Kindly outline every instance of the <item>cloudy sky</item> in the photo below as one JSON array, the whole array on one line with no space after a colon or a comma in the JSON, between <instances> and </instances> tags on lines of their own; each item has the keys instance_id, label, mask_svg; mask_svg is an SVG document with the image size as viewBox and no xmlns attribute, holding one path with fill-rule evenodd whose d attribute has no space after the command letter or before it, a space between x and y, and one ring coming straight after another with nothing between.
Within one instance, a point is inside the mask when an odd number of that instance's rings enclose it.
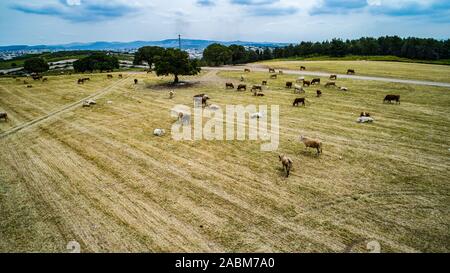
<instances>
[{"instance_id":1,"label":"cloudy sky","mask_svg":"<svg viewBox=\"0 0 450 273\"><path fill-rule=\"evenodd\" d=\"M450 38L450 0L38 0L0 0L0 45L19 44L57 44L75 42L152 40L175 38L179 32L186 38L224 40L291 42L324 40L335 37L350 38L358 38L362 36L398 35L403 37L410 36L442 38Z\"/></svg>"}]
</instances>

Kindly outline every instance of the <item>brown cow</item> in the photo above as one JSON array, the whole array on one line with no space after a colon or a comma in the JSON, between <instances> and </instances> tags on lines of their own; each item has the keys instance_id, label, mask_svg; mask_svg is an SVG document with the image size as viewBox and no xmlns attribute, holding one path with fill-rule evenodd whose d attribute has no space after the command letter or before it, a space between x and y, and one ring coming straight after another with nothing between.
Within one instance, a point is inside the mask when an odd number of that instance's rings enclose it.
<instances>
[{"instance_id":1,"label":"brown cow","mask_svg":"<svg viewBox=\"0 0 450 273\"><path fill-rule=\"evenodd\" d=\"M332 80L337 80L337 75L330 75L329 79Z\"/></svg>"},{"instance_id":2,"label":"brown cow","mask_svg":"<svg viewBox=\"0 0 450 273\"><path fill-rule=\"evenodd\" d=\"M384 102L385 103L387 102L392 103L392 101L394 101L399 104L400 104L400 95L387 95L384 99L383 103Z\"/></svg>"},{"instance_id":3,"label":"brown cow","mask_svg":"<svg viewBox=\"0 0 450 273\"><path fill-rule=\"evenodd\" d=\"M320 78L315 78L317 79L313 79L311 82L311 85L314 85L319 84L320 86L321 80Z\"/></svg>"},{"instance_id":4,"label":"brown cow","mask_svg":"<svg viewBox=\"0 0 450 273\"><path fill-rule=\"evenodd\" d=\"M235 88L233 83L226 83L226 89L234 89Z\"/></svg>"},{"instance_id":5,"label":"brown cow","mask_svg":"<svg viewBox=\"0 0 450 273\"><path fill-rule=\"evenodd\" d=\"M277 75L275 74L274 74L269 77L272 79L277 79Z\"/></svg>"},{"instance_id":6,"label":"brown cow","mask_svg":"<svg viewBox=\"0 0 450 273\"><path fill-rule=\"evenodd\" d=\"M138 79L134 79L134 83L135 85L138 84Z\"/></svg>"},{"instance_id":7,"label":"brown cow","mask_svg":"<svg viewBox=\"0 0 450 273\"><path fill-rule=\"evenodd\" d=\"M306 68L305 66L301 66L300 69L301 70L303 71L307 69Z\"/></svg>"},{"instance_id":8,"label":"brown cow","mask_svg":"<svg viewBox=\"0 0 450 273\"><path fill-rule=\"evenodd\" d=\"M251 90L252 92L255 91L255 92L259 90L260 91L262 91L262 86L260 85L253 85Z\"/></svg>"},{"instance_id":9,"label":"brown cow","mask_svg":"<svg viewBox=\"0 0 450 273\"><path fill-rule=\"evenodd\" d=\"M283 168L286 172L286 177L289 177L291 169L292 169L293 162L292 159L291 159L285 155L279 155L279 160L282 162Z\"/></svg>"},{"instance_id":10,"label":"brown cow","mask_svg":"<svg viewBox=\"0 0 450 273\"><path fill-rule=\"evenodd\" d=\"M355 74L355 70L353 69L348 69L347 72L347 74Z\"/></svg>"},{"instance_id":11,"label":"brown cow","mask_svg":"<svg viewBox=\"0 0 450 273\"><path fill-rule=\"evenodd\" d=\"M370 113L366 112L361 112L360 117L371 117Z\"/></svg>"},{"instance_id":12,"label":"brown cow","mask_svg":"<svg viewBox=\"0 0 450 273\"><path fill-rule=\"evenodd\" d=\"M307 86L308 88L311 84L311 82L309 81L305 81L307 80L303 81L303 86L306 87Z\"/></svg>"},{"instance_id":13,"label":"brown cow","mask_svg":"<svg viewBox=\"0 0 450 273\"><path fill-rule=\"evenodd\" d=\"M241 85L238 85L237 91L242 91L242 90L246 91L247 90L247 86L243 84L239 84Z\"/></svg>"},{"instance_id":14,"label":"brown cow","mask_svg":"<svg viewBox=\"0 0 450 273\"><path fill-rule=\"evenodd\" d=\"M306 99L304 98L296 98L293 104L294 107L298 107L299 105L300 104L304 104L302 105L306 107Z\"/></svg>"},{"instance_id":15,"label":"brown cow","mask_svg":"<svg viewBox=\"0 0 450 273\"><path fill-rule=\"evenodd\" d=\"M117 76L121 79L124 77L122 76L124 75L120 74Z\"/></svg>"},{"instance_id":16,"label":"brown cow","mask_svg":"<svg viewBox=\"0 0 450 273\"><path fill-rule=\"evenodd\" d=\"M108 74L107 77L108 79L112 79L113 77L113 75L112 74Z\"/></svg>"},{"instance_id":17,"label":"brown cow","mask_svg":"<svg viewBox=\"0 0 450 273\"><path fill-rule=\"evenodd\" d=\"M326 88L331 87L336 87L336 83L334 82L327 82L325 85Z\"/></svg>"},{"instance_id":18,"label":"brown cow","mask_svg":"<svg viewBox=\"0 0 450 273\"><path fill-rule=\"evenodd\" d=\"M275 73L275 69L273 68L269 68L269 73Z\"/></svg>"},{"instance_id":19,"label":"brown cow","mask_svg":"<svg viewBox=\"0 0 450 273\"><path fill-rule=\"evenodd\" d=\"M6 112L0 112L0 119L4 119L6 123L8 120L8 116Z\"/></svg>"},{"instance_id":20,"label":"brown cow","mask_svg":"<svg viewBox=\"0 0 450 273\"><path fill-rule=\"evenodd\" d=\"M244 68L244 72L248 73L252 71L251 70L246 68L245 70Z\"/></svg>"},{"instance_id":21,"label":"brown cow","mask_svg":"<svg viewBox=\"0 0 450 273\"><path fill-rule=\"evenodd\" d=\"M286 88L290 88L289 89L293 87L293 82L286 82Z\"/></svg>"},{"instance_id":22,"label":"brown cow","mask_svg":"<svg viewBox=\"0 0 450 273\"><path fill-rule=\"evenodd\" d=\"M262 81L262 85L265 86L267 85L267 81Z\"/></svg>"},{"instance_id":23,"label":"brown cow","mask_svg":"<svg viewBox=\"0 0 450 273\"><path fill-rule=\"evenodd\" d=\"M322 91L321 90L317 90L316 94L317 92L317 97L321 97L322 95Z\"/></svg>"}]
</instances>

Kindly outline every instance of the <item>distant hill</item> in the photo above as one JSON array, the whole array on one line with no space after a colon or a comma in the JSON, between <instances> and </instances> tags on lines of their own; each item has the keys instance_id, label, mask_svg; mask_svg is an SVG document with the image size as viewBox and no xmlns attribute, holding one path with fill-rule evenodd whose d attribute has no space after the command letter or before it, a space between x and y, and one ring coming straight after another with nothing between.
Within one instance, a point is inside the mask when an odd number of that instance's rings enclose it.
<instances>
[{"instance_id":1,"label":"distant hill","mask_svg":"<svg viewBox=\"0 0 450 273\"><path fill-rule=\"evenodd\" d=\"M36 45L32 46L26 45L20 45L0 46L0 51L49 50L53 51L56 50L119 50L139 48L145 46L157 46L169 48L172 47L178 47L178 39L166 39L168 40L156 41L145 41L123 42L107 42L101 41L90 43L74 43L59 45ZM288 45L284 43L262 42L229 41L229 42L220 41L204 40L182 39L182 45L183 49L197 49L202 50L212 43L218 43L226 45L236 44L238 45L260 47L279 47Z\"/></svg>"}]
</instances>

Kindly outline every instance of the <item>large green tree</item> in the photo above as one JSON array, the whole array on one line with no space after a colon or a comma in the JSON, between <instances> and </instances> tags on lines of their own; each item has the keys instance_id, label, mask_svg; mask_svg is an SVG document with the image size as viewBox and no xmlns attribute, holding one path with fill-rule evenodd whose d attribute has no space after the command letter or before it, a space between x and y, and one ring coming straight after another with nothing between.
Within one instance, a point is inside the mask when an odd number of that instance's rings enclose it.
<instances>
[{"instance_id":1,"label":"large green tree","mask_svg":"<svg viewBox=\"0 0 450 273\"><path fill-rule=\"evenodd\" d=\"M116 57L108 55L104 53L95 53L77 61L73 64L75 72L84 72L89 71L91 72L97 70L101 71L101 72L110 70L119 69L119 61Z\"/></svg>"},{"instance_id":2,"label":"large green tree","mask_svg":"<svg viewBox=\"0 0 450 273\"><path fill-rule=\"evenodd\" d=\"M179 83L179 75L194 75L198 74L201 70L199 66L198 60L191 60L187 52L172 48L164 49L163 50L160 55L155 57L155 70L158 76L164 75L166 76L170 75L174 75L174 83Z\"/></svg>"},{"instance_id":3,"label":"large green tree","mask_svg":"<svg viewBox=\"0 0 450 273\"><path fill-rule=\"evenodd\" d=\"M233 52L226 46L216 43L210 45L204 50L203 54L203 58L205 62L209 65L216 66L228 64L232 63Z\"/></svg>"},{"instance_id":4,"label":"large green tree","mask_svg":"<svg viewBox=\"0 0 450 273\"><path fill-rule=\"evenodd\" d=\"M24 62L24 70L30 73L41 73L45 72L49 70L49 66L47 62L42 58L30 58Z\"/></svg>"},{"instance_id":5,"label":"large green tree","mask_svg":"<svg viewBox=\"0 0 450 273\"><path fill-rule=\"evenodd\" d=\"M159 47L155 46L147 46L140 48L135 54L133 63L136 65L140 65L144 61L148 63L150 69L152 69L153 64L155 63L156 57L160 56L164 52L164 48Z\"/></svg>"}]
</instances>

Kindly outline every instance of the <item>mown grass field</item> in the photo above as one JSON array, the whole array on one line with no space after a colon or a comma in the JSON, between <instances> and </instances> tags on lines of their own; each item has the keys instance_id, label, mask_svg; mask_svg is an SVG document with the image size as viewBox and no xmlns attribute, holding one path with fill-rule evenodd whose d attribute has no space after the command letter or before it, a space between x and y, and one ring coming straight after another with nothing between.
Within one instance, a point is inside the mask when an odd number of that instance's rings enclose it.
<instances>
[{"instance_id":1,"label":"mown grass field","mask_svg":"<svg viewBox=\"0 0 450 273\"><path fill-rule=\"evenodd\" d=\"M91 75L92 82L79 87L72 78L50 77L49 83L29 90L9 79L0 79L0 110L11 112L11 125L0 122L0 129L4 131L17 124L47 113L48 109L62 106L68 100L73 101L109 86L114 85L92 108L78 107L0 140L0 252L33 251L65 252L68 241L77 240L83 252L156 251L231 252L343 252L349 245L356 244L354 251L366 251L363 241L378 240L384 252L448 252L450 248L450 194L448 180L450 173L450 150L449 124L450 90L443 88L338 79L338 84L350 88L346 93L321 87L324 94L322 98L315 98L315 87L307 88L307 108L292 108L292 101L299 96L283 87L285 82L296 77L287 75L271 80L263 98L256 98L249 92L225 91L224 81L238 82L241 72L204 72L199 76L184 78L197 84L188 88L177 89L174 100L170 100L166 90L156 85L170 79L144 74L130 74L124 79L107 81L105 75ZM260 152L260 141L173 141L170 136L170 129L175 119L170 116L170 109L177 104L192 105L192 95L207 92L212 103L223 107L228 104L263 104L280 106L280 146L277 152ZM312 151L306 151L298 140L299 134L320 139L324 142L324 154L318 158ZM286 152L294 161L292 177L285 179L277 155ZM372 124L357 124L355 120L361 111L369 111L376 121ZM403 96L401 105L382 104L384 96L391 93ZM246 75L248 86L267 78L269 73L251 73ZM161 138L152 136L154 128L164 128L169 134ZM131 81L137 77L141 82L136 86Z\"/></svg>"},{"instance_id":2,"label":"mown grass field","mask_svg":"<svg viewBox=\"0 0 450 273\"><path fill-rule=\"evenodd\" d=\"M316 71L343 74L346 74L348 69L352 69L356 70L357 75L387 77L404 79L421 80L443 82L450 82L450 66L442 65L411 63L395 62L373 61L338 61L334 60L312 61L290 61L276 60L274 61L266 61L258 63L265 66L280 69L286 69L299 70L301 66L305 66L308 71Z\"/></svg>"}]
</instances>

